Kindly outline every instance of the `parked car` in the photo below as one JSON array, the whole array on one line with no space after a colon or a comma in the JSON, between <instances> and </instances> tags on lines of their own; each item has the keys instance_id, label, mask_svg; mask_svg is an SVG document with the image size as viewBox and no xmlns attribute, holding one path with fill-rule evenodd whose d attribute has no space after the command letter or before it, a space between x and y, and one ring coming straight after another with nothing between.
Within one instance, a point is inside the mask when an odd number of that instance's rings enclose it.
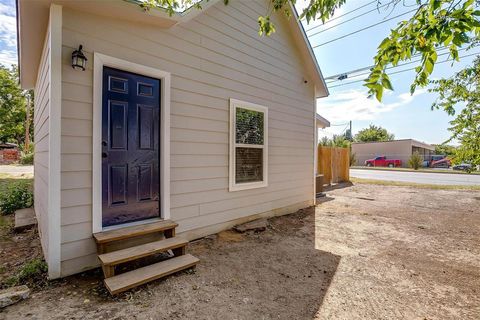
<instances>
[{"instance_id":1,"label":"parked car","mask_svg":"<svg viewBox=\"0 0 480 320\"><path fill-rule=\"evenodd\" d=\"M455 165L451 168L454 170L468 171L472 171L472 165L467 163L463 163Z\"/></svg>"},{"instance_id":2,"label":"parked car","mask_svg":"<svg viewBox=\"0 0 480 320\"><path fill-rule=\"evenodd\" d=\"M389 159L388 160L386 156L380 156L373 159L366 160L365 162L365 166L372 167L398 167L402 165L402 164L401 160L397 159Z\"/></svg>"},{"instance_id":3,"label":"parked car","mask_svg":"<svg viewBox=\"0 0 480 320\"><path fill-rule=\"evenodd\" d=\"M430 161L429 166L432 168L449 168L451 165L451 160L449 159L444 155L432 155Z\"/></svg>"}]
</instances>

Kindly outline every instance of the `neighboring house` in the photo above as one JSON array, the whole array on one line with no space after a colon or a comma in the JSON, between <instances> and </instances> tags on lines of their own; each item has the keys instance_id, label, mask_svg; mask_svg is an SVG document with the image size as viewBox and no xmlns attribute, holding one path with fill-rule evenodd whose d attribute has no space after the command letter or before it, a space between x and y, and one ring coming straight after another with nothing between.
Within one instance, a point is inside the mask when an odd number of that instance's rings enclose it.
<instances>
[{"instance_id":1,"label":"neighboring house","mask_svg":"<svg viewBox=\"0 0 480 320\"><path fill-rule=\"evenodd\" d=\"M317 130L319 129L323 129L327 127L330 127L330 122L326 119L317 113L316 116L316 122Z\"/></svg>"},{"instance_id":2,"label":"neighboring house","mask_svg":"<svg viewBox=\"0 0 480 320\"><path fill-rule=\"evenodd\" d=\"M428 159L430 155L434 154L436 148L432 145L428 144L411 139L402 139L398 140L379 142L352 143L352 147L351 152L356 154L357 161L357 165L364 165L365 161L369 159L372 159L378 156L385 156L389 159L398 159L402 161L402 166L407 168L409 159L414 152L418 152L424 159Z\"/></svg>"},{"instance_id":3,"label":"neighboring house","mask_svg":"<svg viewBox=\"0 0 480 320\"><path fill-rule=\"evenodd\" d=\"M1 143L0 141L0 164L10 164L15 162L19 160L19 154L18 145L17 145L13 143Z\"/></svg>"},{"instance_id":4,"label":"neighboring house","mask_svg":"<svg viewBox=\"0 0 480 320\"><path fill-rule=\"evenodd\" d=\"M239 223L262 217L284 214L315 204L314 170L316 142L316 99L328 95L327 89L303 29L296 18L286 19L283 14L273 15L277 33L269 37L259 37L256 18L268 12L268 1L232 1L226 6L220 1L203 1L203 10L192 10L170 16L158 8L145 12L133 1L18 0L19 52L20 78L23 89L35 88L35 206L42 246L49 268L49 278L62 277L99 266L97 249L93 234L116 230L141 222L146 224L163 219L178 222L177 232L189 240L215 233ZM88 60L84 71L72 69L72 54L81 45Z\"/></svg>"}]
</instances>

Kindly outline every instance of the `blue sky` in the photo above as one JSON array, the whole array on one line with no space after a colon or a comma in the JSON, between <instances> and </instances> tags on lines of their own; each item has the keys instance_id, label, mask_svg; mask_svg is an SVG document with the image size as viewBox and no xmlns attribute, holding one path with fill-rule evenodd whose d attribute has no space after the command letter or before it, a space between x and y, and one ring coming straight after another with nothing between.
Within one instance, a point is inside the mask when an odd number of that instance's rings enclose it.
<instances>
[{"instance_id":1,"label":"blue sky","mask_svg":"<svg viewBox=\"0 0 480 320\"><path fill-rule=\"evenodd\" d=\"M354 133L370 124L381 125L394 134L397 139L412 138L430 143L440 143L449 138L448 126L451 119L443 110L431 111L430 107L436 96L421 88L413 97L409 93L409 87L414 75L412 71L390 76L395 90L386 94L382 103L367 98L366 91L361 82L337 87L330 89L330 97L319 100L318 112L334 124L342 124L352 120ZM370 29L314 49L319 64L325 77L353 70L371 65L378 45L389 32L398 22L409 17L408 14ZM368 26L411 10L413 8L400 5L393 9L376 11L355 19L347 21L353 17L375 8L375 4L371 4L353 13L338 17L371 2L371 0L349 0L335 15L336 19L307 33L313 47ZM17 63L15 7L14 0L0 0L0 63L9 65ZM433 78L447 77L472 61L474 57L469 57L456 64L445 63L436 65ZM321 133L328 136L343 132L346 126L332 126ZM358 77L336 82L335 85L363 78ZM414 64L392 70L396 71L411 68ZM317 25L317 22L304 27L308 30ZM309 36L325 28L329 29L317 35ZM415 0L404 0L408 4L413 4ZM438 60L446 59L445 55Z\"/></svg>"},{"instance_id":2,"label":"blue sky","mask_svg":"<svg viewBox=\"0 0 480 320\"><path fill-rule=\"evenodd\" d=\"M380 125L395 134L396 139L412 138L430 143L441 143L448 139L449 133L447 129L452 118L441 110L431 111L431 105L435 100L436 96L423 89L418 90L412 97L409 92L409 88L414 76L414 72L410 71L390 76L395 90L385 94L383 102L379 103L374 99L367 99L366 89L360 82L349 85L344 85L330 89L330 96L319 100L317 112L335 124L340 124L353 120L353 133L371 124ZM340 40L315 48L314 51L324 76L326 77L372 65L376 49L382 40L386 37L399 21L409 18L414 13L410 13ZM376 23L410 11L413 7L406 7L400 4L394 9L375 11L358 18L345 22L353 17L376 8L376 4L370 4L364 8L339 18L313 30L306 32L313 46L318 45ZM437 78L448 77L466 65L471 63L474 57L469 57L453 65L449 62L436 65L432 77ZM371 2L371 0L349 0L346 5L336 12L335 17L342 15ZM320 133L329 136L335 133L341 133L346 126L333 126ZM342 84L355 80L363 79L364 76L336 82L330 86ZM412 68L415 64L393 69L391 72ZM319 24L319 22L304 26L306 31ZM332 28L317 35L310 35L325 28ZM462 51L459 55L467 55L477 51L474 49L466 53ZM414 4L415 0L404 0L407 5ZM441 56L438 61L446 60L448 56Z\"/></svg>"},{"instance_id":3,"label":"blue sky","mask_svg":"<svg viewBox=\"0 0 480 320\"><path fill-rule=\"evenodd\" d=\"M14 0L0 0L0 63L9 65L17 62L16 47L16 28L15 9L15 5Z\"/></svg>"}]
</instances>

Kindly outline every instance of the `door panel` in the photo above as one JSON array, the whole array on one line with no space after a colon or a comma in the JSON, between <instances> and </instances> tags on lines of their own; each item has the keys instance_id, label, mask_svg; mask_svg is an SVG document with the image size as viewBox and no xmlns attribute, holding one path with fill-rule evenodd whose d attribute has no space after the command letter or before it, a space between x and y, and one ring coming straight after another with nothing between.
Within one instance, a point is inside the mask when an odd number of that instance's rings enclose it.
<instances>
[{"instance_id":1,"label":"door panel","mask_svg":"<svg viewBox=\"0 0 480 320\"><path fill-rule=\"evenodd\" d=\"M103 227L141 220L160 216L159 158L160 136L160 81L155 79L111 68L104 67L103 74L102 131L102 223Z\"/></svg>"}]
</instances>

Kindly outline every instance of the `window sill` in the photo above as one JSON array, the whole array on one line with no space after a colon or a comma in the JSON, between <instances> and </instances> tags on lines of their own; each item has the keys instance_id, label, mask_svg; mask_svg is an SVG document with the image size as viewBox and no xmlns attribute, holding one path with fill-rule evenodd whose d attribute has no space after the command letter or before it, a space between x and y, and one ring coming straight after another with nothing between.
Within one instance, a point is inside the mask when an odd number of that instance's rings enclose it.
<instances>
[{"instance_id":1,"label":"window sill","mask_svg":"<svg viewBox=\"0 0 480 320\"><path fill-rule=\"evenodd\" d=\"M242 183L237 184L233 184L229 186L229 192L239 191L244 190L254 189L266 187L268 186L268 183L266 181L262 181L262 182Z\"/></svg>"}]
</instances>

